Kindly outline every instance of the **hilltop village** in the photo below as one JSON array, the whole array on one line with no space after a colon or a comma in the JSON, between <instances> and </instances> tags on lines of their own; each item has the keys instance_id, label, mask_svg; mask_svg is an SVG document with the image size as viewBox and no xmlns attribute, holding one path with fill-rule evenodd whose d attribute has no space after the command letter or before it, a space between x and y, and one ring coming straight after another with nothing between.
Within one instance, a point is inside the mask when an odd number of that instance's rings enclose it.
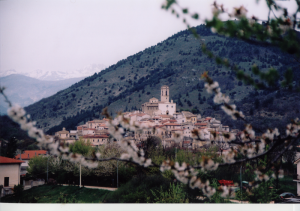
<instances>
[{"instance_id":1,"label":"hilltop village","mask_svg":"<svg viewBox=\"0 0 300 211\"><path fill-rule=\"evenodd\" d=\"M156 98L149 99L149 102L142 103L141 111L126 112L122 115L131 121L147 128L140 132L135 133L131 132L124 133L124 138L134 141L137 146L141 146L143 142L152 136L156 136L160 138L164 148L175 146L175 135L179 134L182 139L179 143L179 147L196 149L204 147L205 142L196 141L192 134L192 130L196 129L204 131L205 139L209 140L211 132L222 133L232 133L236 134L240 131L236 129L230 129L228 126L222 125L220 121L210 117L203 117L199 114L194 114L188 111L182 111L180 112L176 111L176 104L172 99L170 103L170 91L168 86L165 85L161 87L161 97L160 101ZM100 146L108 143L110 138L108 131L107 123L109 119L104 118L101 120L97 119L89 121L82 125L77 126L76 130L67 131L64 127L61 131L56 132L55 136L62 142L71 144L80 139L84 140L86 142L90 142L94 146Z\"/></svg>"}]
</instances>

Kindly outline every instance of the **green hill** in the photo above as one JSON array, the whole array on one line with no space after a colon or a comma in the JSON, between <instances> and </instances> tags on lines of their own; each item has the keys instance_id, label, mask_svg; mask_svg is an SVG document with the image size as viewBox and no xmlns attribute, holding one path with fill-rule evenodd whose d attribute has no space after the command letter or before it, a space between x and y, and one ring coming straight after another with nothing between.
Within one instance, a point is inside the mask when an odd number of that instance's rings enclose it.
<instances>
[{"instance_id":1,"label":"green hill","mask_svg":"<svg viewBox=\"0 0 300 211\"><path fill-rule=\"evenodd\" d=\"M177 103L177 109L188 109L206 116L212 116L222 120L231 127L242 127L243 123L230 121L221 110L212 101L212 96L208 95L204 88L204 82L198 79L204 71L209 71L209 75L220 84L222 91L230 96L235 104L250 117L250 107L254 106L255 98L262 102L275 94L279 87L260 91L256 93L253 87L244 84L236 79L234 72L218 65L201 52L201 46L189 31L185 30L170 37L164 41L126 58L100 72L77 83L68 88L25 108L40 128L52 133L65 127L72 130L78 124L94 118L102 118L101 111L106 105L113 116L118 111L128 111L141 108L141 104L153 97L159 98L161 85L166 85L170 86L170 99ZM283 72L289 67L293 68L295 80L299 81L300 76L299 67L290 55L283 53L276 48L268 45L259 45L252 42L247 42L214 34L203 24L195 28L209 48L215 53L234 62L247 73L251 75L251 65L255 63L264 70L273 67L278 68L281 75L280 80L283 80ZM286 91L282 90L282 96L272 101L277 107L282 104L289 107L285 114L279 114L277 110L269 111L269 104L265 102L266 107L260 106L260 116L255 117L255 111L253 117L257 125L262 123L266 126L272 126L280 120L285 123L291 115L295 115L295 109L300 107L299 102L293 97L289 97L282 101ZM253 96L248 103L249 96ZM264 117L262 112L267 112Z\"/></svg>"}]
</instances>

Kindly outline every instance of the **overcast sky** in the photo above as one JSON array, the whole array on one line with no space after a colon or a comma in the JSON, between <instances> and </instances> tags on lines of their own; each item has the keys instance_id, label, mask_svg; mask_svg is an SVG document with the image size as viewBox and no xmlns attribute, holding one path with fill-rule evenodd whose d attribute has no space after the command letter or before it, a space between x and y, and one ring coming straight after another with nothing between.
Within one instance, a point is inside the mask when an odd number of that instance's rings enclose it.
<instances>
[{"instance_id":1,"label":"overcast sky","mask_svg":"<svg viewBox=\"0 0 300 211\"><path fill-rule=\"evenodd\" d=\"M109 66L148 47L153 46L180 31L186 29L184 24L172 15L161 8L163 0L50 0L46 1L38 0L0 0L0 71L11 69L23 72L28 72L39 69L50 71L72 71L94 63ZM230 12L234 6L244 5L248 10L248 17L255 15L262 19L267 19L267 8L263 0L257 5L255 0L219 0L218 3L223 3ZM202 0L180 0L181 5L199 13L202 20L211 17L211 5L214 1ZM280 1L279 4L289 8L289 11L294 12L297 5L292 1ZM191 25L195 26L204 22L195 20Z\"/></svg>"}]
</instances>

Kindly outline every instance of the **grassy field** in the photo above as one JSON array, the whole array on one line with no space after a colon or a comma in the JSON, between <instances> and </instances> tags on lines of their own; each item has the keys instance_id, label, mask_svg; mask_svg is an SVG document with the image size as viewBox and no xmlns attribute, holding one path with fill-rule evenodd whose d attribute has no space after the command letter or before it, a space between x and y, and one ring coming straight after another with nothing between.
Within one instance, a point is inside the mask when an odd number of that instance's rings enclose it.
<instances>
[{"instance_id":1,"label":"grassy field","mask_svg":"<svg viewBox=\"0 0 300 211\"><path fill-rule=\"evenodd\" d=\"M62 186L44 185L42 186L34 187L28 190L23 191L22 195L17 196L13 195L9 195L1 198L1 202L14 203L101 203L105 197L110 191L106 190L93 189L85 188L80 188L76 186Z\"/></svg>"},{"instance_id":2,"label":"grassy field","mask_svg":"<svg viewBox=\"0 0 300 211\"><path fill-rule=\"evenodd\" d=\"M286 192L290 192L296 195L297 195L297 186L295 181L294 183L292 176L284 176L284 178L279 179L279 187L278 192L281 193Z\"/></svg>"},{"instance_id":3,"label":"grassy field","mask_svg":"<svg viewBox=\"0 0 300 211\"><path fill-rule=\"evenodd\" d=\"M35 187L25 191L19 196L13 195L2 197L0 202L9 203L144 203L148 202L153 203L153 194L151 194L150 189L157 190L162 186L165 192L168 188L169 181L156 176L142 178L142 183L140 179L134 179L129 182L115 191L84 188L80 188L76 186L60 186L46 185ZM291 176L287 176L279 180L279 188L276 192L278 195L284 192L290 192L296 194L297 190L296 185ZM198 193L198 190L184 189L184 192L189 195L189 201L192 203L202 203L194 198Z\"/></svg>"}]
</instances>

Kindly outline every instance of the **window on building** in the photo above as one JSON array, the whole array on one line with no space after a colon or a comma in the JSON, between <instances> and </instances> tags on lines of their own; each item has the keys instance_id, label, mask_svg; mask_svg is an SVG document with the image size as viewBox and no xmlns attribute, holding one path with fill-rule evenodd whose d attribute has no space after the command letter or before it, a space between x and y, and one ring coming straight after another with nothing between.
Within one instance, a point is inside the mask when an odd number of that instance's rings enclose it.
<instances>
[{"instance_id":1,"label":"window on building","mask_svg":"<svg viewBox=\"0 0 300 211\"><path fill-rule=\"evenodd\" d=\"M4 186L9 186L9 177L4 177Z\"/></svg>"}]
</instances>

